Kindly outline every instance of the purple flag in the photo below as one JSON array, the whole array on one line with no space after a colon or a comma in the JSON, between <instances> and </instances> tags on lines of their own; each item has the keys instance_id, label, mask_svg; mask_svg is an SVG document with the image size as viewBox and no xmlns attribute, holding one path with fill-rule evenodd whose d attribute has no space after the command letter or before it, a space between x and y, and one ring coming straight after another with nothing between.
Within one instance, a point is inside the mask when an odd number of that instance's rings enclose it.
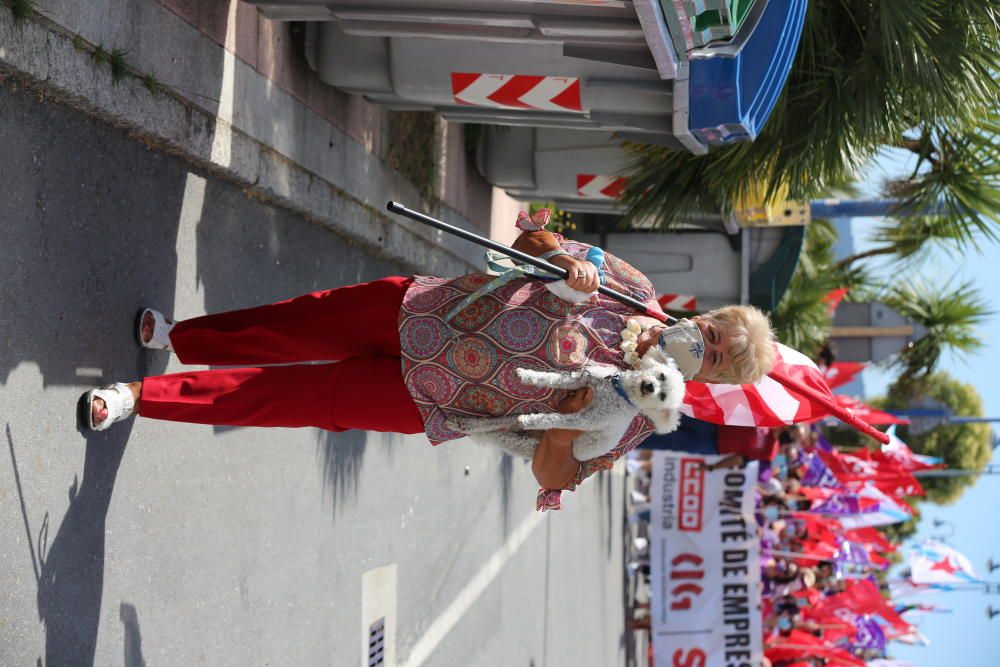
<instances>
[{"instance_id":1,"label":"purple flag","mask_svg":"<svg viewBox=\"0 0 1000 667\"><path fill-rule=\"evenodd\" d=\"M811 512L840 515L853 515L878 510L877 504L867 503L862 503L861 498L853 494L838 494L832 496L815 507L811 508Z\"/></svg>"},{"instance_id":2,"label":"purple flag","mask_svg":"<svg viewBox=\"0 0 1000 667\"><path fill-rule=\"evenodd\" d=\"M866 615L862 616L859 615L855 620L855 625L857 629L853 644L857 648L870 648L880 650L884 650L886 643L886 638L884 632L881 627L877 622Z\"/></svg>"},{"instance_id":3,"label":"purple flag","mask_svg":"<svg viewBox=\"0 0 1000 667\"><path fill-rule=\"evenodd\" d=\"M851 637L840 638L836 643L838 646L847 650L871 648L878 650L884 650L886 642L886 636L881 626L867 614L860 614L848 609L840 609L837 614L841 621L851 624L855 627L855 634Z\"/></svg>"},{"instance_id":4,"label":"purple flag","mask_svg":"<svg viewBox=\"0 0 1000 667\"><path fill-rule=\"evenodd\" d=\"M835 560L846 563L870 567L872 564L864 547L848 540L841 540Z\"/></svg>"},{"instance_id":5,"label":"purple flag","mask_svg":"<svg viewBox=\"0 0 1000 667\"><path fill-rule=\"evenodd\" d=\"M843 488L843 485L839 482L834 474L826 465L819 456L813 453L810 453L805 456L805 471L802 476L801 482L803 486L835 488Z\"/></svg>"},{"instance_id":6,"label":"purple flag","mask_svg":"<svg viewBox=\"0 0 1000 667\"><path fill-rule=\"evenodd\" d=\"M832 452L834 448L833 444L823 435L819 428L814 425L812 429L817 435L816 446L820 449L827 452Z\"/></svg>"}]
</instances>

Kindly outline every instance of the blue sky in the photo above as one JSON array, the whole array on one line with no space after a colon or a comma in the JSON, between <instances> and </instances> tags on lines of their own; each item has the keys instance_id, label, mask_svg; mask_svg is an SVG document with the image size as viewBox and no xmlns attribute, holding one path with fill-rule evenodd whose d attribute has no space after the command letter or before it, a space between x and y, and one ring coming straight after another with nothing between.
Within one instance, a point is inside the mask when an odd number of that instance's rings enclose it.
<instances>
[{"instance_id":1,"label":"blue sky","mask_svg":"<svg viewBox=\"0 0 1000 667\"><path fill-rule=\"evenodd\" d=\"M943 286L953 277L953 286L970 280L980 289L994 313L981 327L980 334L987 345L977 354L962 358L946 355L939 366L961 381L975 386L983 399L986 417L1000 417L1000 330L1000 246L983 244L978 251L948 252L936 251L917 270L894 277L904 280L917 274ZM931 641L930 647L909 647L893 642L890 653L898 659L911 661L919 667L934 667L954 664L963 667L994 667L1000 647L1000 617L987 622L984 611L988 603L1000 609L1000 595L986 595L981 592L949 592L926 596L924 602L955 610L951 614L925 614L920 629ZM1000 561L1000 476L983 476L953 505L944 507L924 503L917 541L932 536L949 536L948 543L967 556L984 576L987 557ZM907 157L904 151L888 150L873 163L865 176L867 193L875 194L886 177L907 170ZM865 391L869 395L883 394L892 376L873 369L864 372ZM854 219L851 226L858 251L872 245L864 238L880 221L876 219ZM935 518L951 523L936 530L932 524ZM1000 456L995 449L992 462L1000 464ZM990 579L1000 581L1000 570ZM884 275L893 275L886 263Z\"/></svg>"}]
</instances>

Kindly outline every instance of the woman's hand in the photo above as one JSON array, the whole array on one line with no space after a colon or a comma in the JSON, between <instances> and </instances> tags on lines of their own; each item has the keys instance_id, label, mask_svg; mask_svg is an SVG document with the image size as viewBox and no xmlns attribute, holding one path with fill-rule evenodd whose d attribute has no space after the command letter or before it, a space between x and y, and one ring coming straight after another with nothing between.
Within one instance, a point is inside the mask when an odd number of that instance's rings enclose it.
<instances>
[{"instance_id":1,"label":"woman's hand","mask_svg":"<svg viewBox=\"0 0 1000 667\"><path fill-rule=\"evenodd\" d=\"M573 441L584 431L571 429L549 429L542 434L532 462L532 470L542 488L567 488L575 479L581 465L572 454ZM570 414L582 410L594 400L594 390L590 387L584 387L568 393L557 405L557 411L562 414Z\"/></svg>"},{"instance_id":2,"label":"woman's hand","mask_svg":"<svg viewBox=\"0 0 1000 667\"><path fill-rule=\"evenodd\" d=\"M570 391L558 404L556 410L562 414L570 414L578 412L587 407L594 400L594 389L589 386Z\"/></svg>"},{"instance_id":3,"label":"woman's hand","mask_svg":"<svg viewBox=\"0 0 1000 667\"><path fill-rule=\"evenodd\" d=\"M581 292L590 293L596 291L600 285L600 275L597 267L589 261L578 259L569 255L556 255L548 261L566 270L568 274L566 281L568 286Z\"/></svg>"},{"instance_id":4,"label":"woman's hand","mask_svg":"<svg viewBox=\"0 0 1000 667\"><path fill-rule=\"evenodd\" d=\"M550 429L542 433L539 443L532 461L532 471L541 487L551 489L560 489L568 487L575 481L581 465L572 454L573 441L584 431L569 429Z\"/></svg>"},{"instance_id":5,"label":"woman's hand","mask_svg":"<svg viewBox=\"0 0 1000 667\"><path fill-rule=\"evenodd\" d=\"M640 359L653 344L657 344L661 333L667 326L659 324L644 331L638 338L635 351Z\"/></svg>"}]
</instances>

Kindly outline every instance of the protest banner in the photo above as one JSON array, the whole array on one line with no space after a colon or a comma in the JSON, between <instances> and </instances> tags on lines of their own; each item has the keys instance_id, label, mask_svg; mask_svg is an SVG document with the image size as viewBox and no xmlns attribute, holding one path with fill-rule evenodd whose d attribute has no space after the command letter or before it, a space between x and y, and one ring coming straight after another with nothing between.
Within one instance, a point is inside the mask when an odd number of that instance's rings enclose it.
<instances>
[{"instance_id":1,"label":"protest banner","mask_svg":"<svg viewBox=\"0 0 1000 667\"><path fill-rule=\"evenodd\" d=\"M757 463L752 461L746 468L707 470L704 465L719 461L721 457L702 457L678 452L654 450L649 534L652 635L656 667L747 667L761 665L762 643L760 600L760 548L754 516L754 490L757 478Z\"/></svg>"}]
</instances>

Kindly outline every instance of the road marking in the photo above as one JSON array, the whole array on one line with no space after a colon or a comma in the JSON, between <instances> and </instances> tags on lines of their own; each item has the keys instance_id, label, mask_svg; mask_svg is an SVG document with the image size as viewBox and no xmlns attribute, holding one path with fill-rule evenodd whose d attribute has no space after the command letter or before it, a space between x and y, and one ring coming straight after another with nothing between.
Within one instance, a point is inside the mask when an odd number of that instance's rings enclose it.
<instances>
[{"instance_id":1,"label":"road marking","mask_svg":"<svg viewBox=\"0 0 1000 667\"><path fill-rule=\"evenodd\" d=\"M420 667L493 581L506 563L518 550L537 526L545 520L547 513L533 512L516 528L498 551L494 553L481 569L465 587L448 607L431 625L414 647L410 654L400 667Z\"/></svg>"},{"instance_id":2,"label":"road marking","mask_svg":"<svg viewBox=\"0 0 1000 667\"><path fill-rule=\"evenodd\" d=\"M362 611L361 618L362 654L361 665L370 665L370 653L368 639L371 627L380 621L384 629L383 658L383 665L395 665L395 645L397 617L397 564L392 564L364 572L362 576Z\"/></svg>"}]
</instances>

